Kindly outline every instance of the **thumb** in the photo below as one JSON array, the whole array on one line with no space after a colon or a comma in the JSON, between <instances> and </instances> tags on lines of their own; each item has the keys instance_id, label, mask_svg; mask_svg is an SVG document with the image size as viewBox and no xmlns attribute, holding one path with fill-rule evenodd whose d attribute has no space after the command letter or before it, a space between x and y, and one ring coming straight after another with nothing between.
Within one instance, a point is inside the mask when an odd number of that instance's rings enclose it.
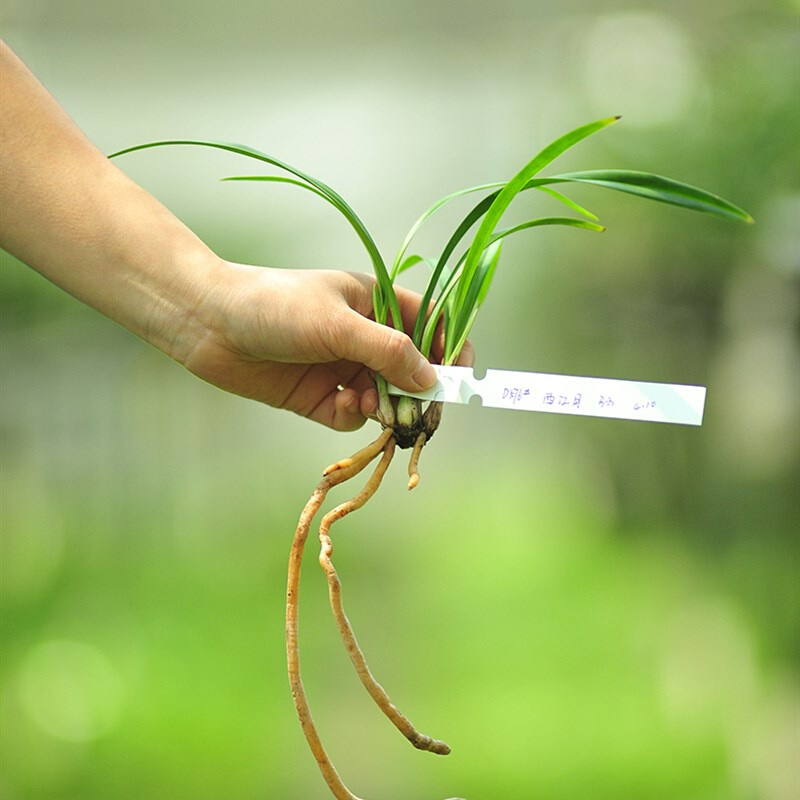
<instances>
[{"instance_id":1,"label":"thumb","mask_svg":"<svg viewBox=\"0 0 800 800\"><path fill-rule=\"evenodd\" d=\"M362 363L394 385L403 390L413 392L424 391L436 382L436 374L430 363L414 345L408 335L384 325L370 320L352 310L349 325L345 326L341 350L342 358Z\"/></svg>"}]
</instances>

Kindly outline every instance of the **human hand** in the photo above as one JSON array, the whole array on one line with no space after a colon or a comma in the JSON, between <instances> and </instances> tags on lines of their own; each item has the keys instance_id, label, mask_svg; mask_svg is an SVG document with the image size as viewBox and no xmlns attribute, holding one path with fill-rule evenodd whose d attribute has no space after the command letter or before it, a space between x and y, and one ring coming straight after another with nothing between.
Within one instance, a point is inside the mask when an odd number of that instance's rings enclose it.
<instances>
[{"instance_id":1,"label":"human hand","mask_svg":"<svg viewBox=\"0 0 800 800\"><path fill-rule=\"evenodd\" d=\"M222 262L220 276L210 286L189 324L194 334L180 337L193 343L186 353L175 355L191 372L222 389L297 413L341 431L358 429L377 408L377 396L369 371L380 373L386 380L408 391L424 390L436 380L434 370L405 334L371 320L374 279L366 274L330 271L273 269ZM397 286L396 290L406 329L410 329L419 307L420 296ZM459 363L472 364L472 349L467 345ZM441 354L434 348L434 359Z\"/></svg>"},{"instance_id":2,"label":"human hand","mask_svg":"<svg viewBox=\"0 0 800 800\"><path fill-rule=\"evenodd\" d=\"M0 245L58 285L184 364L190 371L223 389L304 415L338 430L354 430L377 409L377 396L368 371L375 371L400 388L412 392L432 385L435 373L406 335L371 320L373 277L342 272L282 270L238 265L221 260L163 205L134 183L93 146L11 50L0 41L2 115L0 177L4 206L0 222ZM411 329L420 301L418 294L396 289L406 329ZM460 363L471 363L471 350L465 347ZM434 347L433 358L441 358L441 348Z\"/></svg>"}]
</instances>

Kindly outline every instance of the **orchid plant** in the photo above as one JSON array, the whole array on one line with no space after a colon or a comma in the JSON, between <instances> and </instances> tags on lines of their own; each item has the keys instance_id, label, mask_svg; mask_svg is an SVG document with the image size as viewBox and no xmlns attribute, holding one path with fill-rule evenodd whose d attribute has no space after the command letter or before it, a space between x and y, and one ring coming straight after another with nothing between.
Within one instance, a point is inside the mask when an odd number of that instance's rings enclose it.
<instances>
[{"instance_id":1,"label":"orchid plant","mask_svg":"<svg viewBox=\"0 0 800 800\"><path fill-rule=\"evenodd\" d=\"M402 274L415 267L427 267L429 275L413 328L407 332L421 352L430 359L437 330L443 335L442 364L455 364L496 275L504 240L513 234L542 226L562 226L597 232L604 230L597 216L562 193L564 184L589 184L741 222L753 222L749 214L732 203L702 189L651 173L625 170L592 170L541 176L541 171L568 149L620 119L611 116L573 129L542 149L508 181L475 186L453 192L436 201L415 221L388 267L366 226L348 203L332 187L277 158L247 146L218 141L168 140L137 145L114 153L112 157L150 148L169 146L198 146L228 151L276 168L281 174L236 175L223 180L290 184L315 194L338 210L356 233L368 255L376 278L373 299L375 321L403 330L404 326L394 286ZM382 429L375 440L350 457L329 465L301 514L291 549L287 590L286 641L290 684L300 723L323 776L336 800L358 800L338 775L322 743L312 717L300 673L298 637L298 598L301 562L310 527L330 489L355 477L380 455L378 466L360 493L323 515L319 530L320 563L326 575L333 614L348 653L365 688L393 724L418 748L439 754L450 753L449 745L420 733L396 707L371 673L343 607L339 579L332 562L331 525L365 504L376 493L397 447L412 449L409 465L409 489L419 483L418 462L422 448L440 425L441 404L433 401L423 410L423 401L407 396L391 396L384 378L374 375L379 398L377 417ZM444 206L467 195L481 195L434 258L414 252L411 245L420 228ZM520 193L530 190L541 191L573 215L539 217L506 227L500 227L506 211Z\"/></svg>"}]
</instances>

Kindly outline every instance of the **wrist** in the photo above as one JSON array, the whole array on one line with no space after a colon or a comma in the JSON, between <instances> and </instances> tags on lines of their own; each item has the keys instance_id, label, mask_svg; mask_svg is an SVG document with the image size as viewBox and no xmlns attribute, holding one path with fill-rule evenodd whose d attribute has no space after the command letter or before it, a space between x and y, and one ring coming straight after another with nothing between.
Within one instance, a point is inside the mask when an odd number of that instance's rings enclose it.
<instances>
[{"instance_id":1,"label":"wrist","mask_svg":"<svg viewBox=\"0 0 800 800\"><path fill-rule=\"evenodd\" d=\"M177 362L185 365L191 354L201 342L219 334L223 326L220 321L223 315L221 308L226 291L224 287L229 279L229 265L199 241L196 246L179 247L170 257L170 263L165 265L159 282L149 294L148 311L142 317L144 328L136 333Z\"/></svg>"},{"instance_id":2,"label":"wrist","mask_svg":"<svg viewBox=\"0 0 800 800\"><path fill-rule=\"evenodd\" d=\"M101 177L96 180L95 186L100 198L114 197L118 211L99 225L97 234L102 243L98 248L97 263L71 273L73 279L80 282L73 293L181 364L205 331L200 312L221 279L225 264L219 257L165 207L111 164L104 160Z\"/></svg>"}]
</instances>

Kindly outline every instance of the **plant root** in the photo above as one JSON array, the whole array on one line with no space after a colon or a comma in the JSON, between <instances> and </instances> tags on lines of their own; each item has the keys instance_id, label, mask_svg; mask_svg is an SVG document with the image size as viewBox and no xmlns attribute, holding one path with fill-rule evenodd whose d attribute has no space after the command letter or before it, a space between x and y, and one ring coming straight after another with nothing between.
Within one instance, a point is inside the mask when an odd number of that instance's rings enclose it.
<instances>
[{"instance_id":1,"label":"plant root","mask_svg":"<svg viewBox=\"0 0 800 800\"><path fill-rule=\"evenodd\" d=\"M408 467L409 480L408 485L408 491L413 490L419 484L420 478L418 468L418 464L422 449L428 439L426 434L423 430L417 438L413 448Z\"/></svg>"},{"instance_id":2,"label":"plant root","mask_svg":"<svg viewBox=\"0 0 800 800\"><path fill-rule=\"evenodd\" d=\"M365 466L381 451L388 440L392 435L392 430L389 428L385 428L379 437L369 444L348 458L342 459L330 465L323 470L323 476L327 476L338 470L347 468L366 459Z\"/></svg>"},{"instance_id":3,"label":"plant root","mask_svg":"<svg viewBox=\"0 0 800 800\"><path fill-rule=\"evenodd\" d=\"M319 536L321 547L319 560L328 580L330 603L337 626L348 654L362 683L379 708L415 748L442 755L450 754L450 747L444 742L432 738L419 732L391 701L386 691L374 677L359 646L351 624L343 608L340 580L332 562L333 547L330 532L331 525L351 512L360 508L375 494L394 455L395 441L391 438L385 445L384 454L374 472L360 493L350 500L339 505L323 517L319 531ZM424 434L420 434L419 450L424 442Z\"/></svg>"},{"instance_id":4,"label":"plant root","mask_svg":"<svg viewBox=\"0 0 800 800\"><path fill-rule=\"evenodd\" d=\"M409 479L408 486L409 491L417 487L420 481L418 466L422 449L430 440L438 428L441 420L442 410L442 402L435 401L430 403L421 418L421 429L413 441L413 447L408 468Z\"/></svg>"},{"instance_id":5,"label":"plant root","mask_svg":"<svg viewBox=\"0 0 800 800\"><path fill-rule=\"evenodd\" d=\"M291 549L288 570L286 620L286 640L289 682L295 707L303 731L323 777L337 800L360 800L343 783L325 750L315 726L301 677L298 638L298 600L302 557L311 523L331 488L359 474L385 446L392 438L392 429L387 429L370 445L354 454L348 466L338 468L324 477L312 494L302 512L297 527Z\"/></svg>"},{"instance_id":6,"label":"plant root","mask_svg":"<svg viewBox=\"0 0 800 800\"><path fill-rule=\"evenodd\" d=\"M451 751L448 745L418 732L411 723L392 703L384 689L371 674L342 605L340 581L331 561L333 548L330 536L330 526L336 521L364 505L376 492L398 446L398 434L394 428L387 426L375 440L349 457L336 462L325 469L322 478L303 509L294 535L288 566L286 619L286 641L289 681L294 704L303 732L324 779L336 800L361 800L346 787L331 761L320 738L313 719L301 675L298 637L300 576L303 553L312 521L320 509L330 489L358 475L382 452L383 456L361 492L350 500L339 505L323 517L319 531L321 550L319 559L328 580L330 600L336 622L348 653L364 686L382 711L416 748L444 755ZM406 446L414 445L409 473L416 476L415 486L419 479L417 465L421 449L438 425L441 404L431 403L422 420L427 429Z\"/></svg>"}]
</instances>

